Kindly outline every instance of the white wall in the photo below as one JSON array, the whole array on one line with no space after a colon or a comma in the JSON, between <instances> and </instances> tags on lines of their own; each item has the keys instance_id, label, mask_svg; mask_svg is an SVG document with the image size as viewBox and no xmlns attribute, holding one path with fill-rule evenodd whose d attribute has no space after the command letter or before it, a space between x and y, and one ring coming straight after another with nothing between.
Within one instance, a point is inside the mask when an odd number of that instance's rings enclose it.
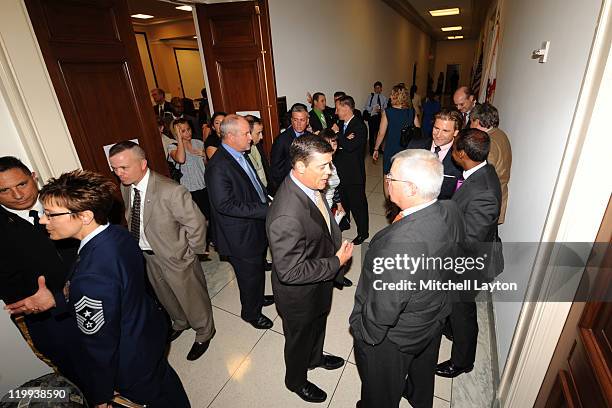
<instances>
[{"instance_id":1,"label":"white wall","mask_svg":"<svg viewBox=\"0 0 612 408\"><path fill-rule=\"evenodd\" d=\"M400 81L412 85L413 64L417 61L417 85L421 94L425 91L428 68L429 37L390 8L380 0L269 0L270 17L277 92L279 96L287 96L288 107L297 102L305 102L305 92L323 91L327 96L328 105L332 105L333 91L342 90L354 97L358 109L362 109L375 81L379 80L383 83L384 91L387 95L392 86Z\"/></svg>"},{"instance_id":2,"label":"white wall","mask_svg":"<svg viewBox=\"0 0 612 408\"><path fill-rule=\"evenodd\" d=\"M513 152L513 164L509 190L509 201L505 223L500 230L502 240L508 242L538 242L541 238L562 159L594 35L601 4L601 0L586 0L579 2L564 0L513 0L504 2L504 28L498 63L497 89L494 103L500 112L500 127L509 135ZM494 303L500 371L504 367L522 304L514 303ZM532 50L537 49L545 39L551 41L549 60L543 65L531 59ZM512 271L515 279L528 279L530 270L526 269ZM589 217L588 211L583 211L580 216Z\"/></svg>"}]
</instances>

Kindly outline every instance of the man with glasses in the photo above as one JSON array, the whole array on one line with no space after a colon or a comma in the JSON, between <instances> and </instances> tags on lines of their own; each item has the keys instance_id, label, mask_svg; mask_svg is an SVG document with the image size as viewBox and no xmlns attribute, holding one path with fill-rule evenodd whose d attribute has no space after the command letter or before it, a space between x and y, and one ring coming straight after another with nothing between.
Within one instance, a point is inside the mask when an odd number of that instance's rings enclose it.
<instances>
[{"instance_id":1,"label":"man with glasses","mask_svg":"<svg viewBox=\"0 0 612 408\"><path fill-rule=\"evenodd\" d=\"M76 257L78 242L74 240L51 241L44 227L39 222L43 209L38 197L37 175L18 159L11 156L0 157L0 257L2 264L0 271L0 299L7 304L6 308L14 315L13 320L36 355L53 368L69 379L74 378L74 367L70 361L69 349L66 345L65 335L72 322L66 318L24 299L36 293L39 287L47 288L55 293L61 293L70 267Z\"/></svg>"},{"instance_id":2,"label":"man with glasses","mask_svg":"<svg viewBox=\"0 0 612 408\"><path fill-rule=\"evenodd\" d=\"M442 290L428 290L420 286L421 282L440 281L447 276L444 271L428 264L412 269L400 265L413 264L410 260L404 264L396 263L395 259L434 257L444 259L454 254L455 244L463 240L464 231L460 212L454 202L437 200L443 180L443 166L433 152L411 149L395 154L390 173L386 177L390 199L401 209L393 223L374 236L365 255L361 274L355 297L355 305L349 320L354 342L355 359L362 383L360 408L397 408L403 395L415 407L431 407L433 403L434 377L444 322L451 310L447 292ZM400 290L396 286L407 282L414 285Z\"/></svg>"}]
</instances>

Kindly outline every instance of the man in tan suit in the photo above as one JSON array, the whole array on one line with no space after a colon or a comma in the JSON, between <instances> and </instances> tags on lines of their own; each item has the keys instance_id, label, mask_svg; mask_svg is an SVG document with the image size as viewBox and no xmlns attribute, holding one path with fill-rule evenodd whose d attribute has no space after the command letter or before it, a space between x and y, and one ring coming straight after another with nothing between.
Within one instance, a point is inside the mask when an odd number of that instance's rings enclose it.
<instances>
[{"instance_id":1,"label":"man in tan suit","mask_svg":"<svg viewBox=\"0 0 612 408\"><path fill-rule=\"evenodd\" d=\"M498 128L499 122L499 117L498 110L492 105L488 103L475 105L471 118L471 128L475 128L487 132L490 137L490 150L487 158L487 162L492 165L495 169L501 184L502 194L501 212L499 217L498 224L503 224L505 219L505 215L508 197L508 184L510 177L512 157L511 145L505 132Z\"/></svg>"},{"instance_id":2,"label":"man in tan suit","mask_svg":"<svg viewBox=\"0 0 612 408\"><path fill-rule=\"evenodd\" d=\"M109 153L110 162L114 172L122 182L121 190L126 209L126 216L129 230L139 244L145 258L148 277L159 300L172 319L172 330L170 341L174 340L185 330L191 327L196 331L195 341L187 356L187 360L196 360L206 351L215 332L211 304L203 271L197 255L204 253L206 229L204 216L193 201L187 189L168 178L148 169L147 162L144 151L139 145L130 141L124 141L113 146Z\"/></svg>"}]
</instances>

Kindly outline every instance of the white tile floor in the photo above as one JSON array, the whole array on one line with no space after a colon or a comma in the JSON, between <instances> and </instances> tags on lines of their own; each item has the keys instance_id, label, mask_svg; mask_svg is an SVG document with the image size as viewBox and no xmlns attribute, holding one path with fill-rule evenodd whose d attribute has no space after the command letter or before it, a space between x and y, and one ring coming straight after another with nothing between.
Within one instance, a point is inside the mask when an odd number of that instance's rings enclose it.
<instances>
[{"instance_id":1,"label":"white tile floor","mask_svg":"<svg viewBox=\"0 0 612 408\"><path fill-rule=\"evenodd\" d=\"M188 362L185 357L194 339L193 331L185 333L172 343L169 359L181 378L193 407L198 408L247 408L272 407L287 408L316 406L303 401L284 387L283 336L282 323L274 307L264 308L264 314L275 321L272 330L256 330L240 319L240 306L238 288L231 267L228 263L220 262L213 254L213 261L202 263L207 278L217 332L207 353L195 362ZM327 401L317 406L337 408L353 408L359 398L360 381L352 353L352 338L348 330L348 319L353 307L355 291L355 286L334 291L333 305L328 320L324 351L344 358L348 361L341 369L330 371L320 369L309 372L309 379L328 393ZM386 226L387 222L384 216L384 197L382 193L382 179L381 162L375 165L367 159L367 189L370 217L370 237ZM434 408L460 407L452 399L453 380L436 377ZM355 247L353 264L347 276L357 285L361 266L361 247ZM451 343L443 337L439 361L444 361L450 357ZM343 234L347 238L354 238L356 234L354 227ZM271 294L269 272L265 292ZM405 408L410 406L404 399L399 407ZM470 393L478 390L462 390Z\"/></svg>"}]
</instances>

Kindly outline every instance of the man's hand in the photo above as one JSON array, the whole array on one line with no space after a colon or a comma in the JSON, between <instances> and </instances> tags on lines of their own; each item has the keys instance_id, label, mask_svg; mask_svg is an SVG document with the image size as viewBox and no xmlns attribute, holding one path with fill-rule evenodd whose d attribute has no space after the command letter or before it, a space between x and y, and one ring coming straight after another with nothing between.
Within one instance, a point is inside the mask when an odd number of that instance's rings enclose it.
<instances>
[{"instance_id":1,"label":"man's hand","mask_svg":"<svg viewBox=\"0 0 612 408\"><path fill-rule=\"evenodd\" d=\"M335 255L339 258L340 262L340 266L342 266L346 264L352 256L353 248L354 248L354 244L346 240L344 240L340 248Z\"/></svg>"},{"instance_id":2,"label":"man's hand","mask_svg":"<svg viewBox=\"0 0 612 408\"><path fill-rule=\"evenodd\" d=\"M310 92L307 92L306 95L306 99L309 104L312 104L313 101L312 96Z\"/></svg>"},{"instance_id":3,"label":"man's hand","mask_svg":"<svg viewBox=\"0 0 612 408\"><path fill-rule=\"evenodd\" d=\"M38 291L33 295L11 304L5 306L4 309L8 311L11 314L24 314L39 313L50 309L56 305L53 294L47 288L45 282L45 277L41 275L38 278Z\"/></svg>"},{"instance_id":4,"label":"man's hand","mask_svg":"<svg viewBox=\"0 0 612 408\"><path fill-rule=\"evenodd\" d=\"M379 151L377 150L376 149L373 153L372 158L374 162L378 162L377 161L379 157Z\"/></svg>"},{"instance_id":5,"label":"man's hand","mask_svg":"<svg viewBox=\"0 0 612 408\"><path fill-rule=\"evenodd\" d=\"M336 206L337 204L337 212L346 213L341 203L337 203Z\"/></svg>"},{"instance_id":6,"label":"man's hand","mask_svg":"<svg viewBox=\"0 0 612 408\"><path fill-rule=\"evenodd\" d=\"M339 132L339 128L337 124L335 123L334 123L331 128L335 133L338 133Z\"/></svg>"},{"instance_id":7,"label":"man's hand","mask_svg":"<svg viewBox=\"0 0 612 408\"><path fill-rule=\"evenodd\" d=\"M348 140L353 140L351 139L355 138L355 134L354 133L350 133L347 137Z\"/></svg>"},{"instance_id":8,"label":"man's hand","mask_svg":"<svg viewBox=\"0 0 612 408\"><path fill-rule=\"evenodd\" d=\"M111 404L107 403L103 403L101 404L97 404L96 403L95 408L111 408L112 406Z\"/></svg>"}]
</instances>

